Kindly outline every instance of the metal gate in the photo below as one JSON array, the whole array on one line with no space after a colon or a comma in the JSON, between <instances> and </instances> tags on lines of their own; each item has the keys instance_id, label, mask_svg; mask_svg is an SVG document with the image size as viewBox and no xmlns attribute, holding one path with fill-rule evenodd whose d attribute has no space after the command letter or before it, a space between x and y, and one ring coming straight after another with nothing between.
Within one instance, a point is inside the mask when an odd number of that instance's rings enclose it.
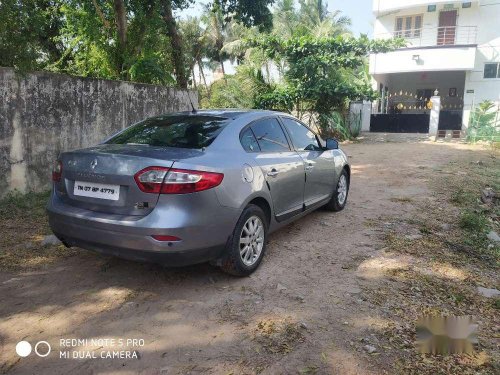
<instances>
[{"instance_id":1,"label":"metal gate","mask_svg":"<svg viewBox=\"0 0 500 375\"><path fill-rule=\"evenodd\" d=\"M393 93L383 92L381 100L374 106L380 113L372 115L370 121L370 132L376 132L407 133L428 133L429 129L430 113L432 109L431 96L435 93L430 89L417 89L416 94L401 91ZM456 89L450 89L448 95L441 97L441 104L438 130L462 130L463 97L459 96Z\"/></svg>"},{"instance_id":2,"label":"metal gate","mask_svg":"<svg viewBox=\"0 0 500 375\"><path fill-rule=\"evenodd\" d=\"M429 127L430 115L424 113L422 114L377 114L371 115L370 128L371 133L372 132L401 133L429 133Z\"/></svg>"},{"instance_id":3,"label":"metal gate","mask_svg":"<svg viewBox=\"0 0 500 375\"><path fill-rule=\"evenodd\" d=\"M381 100L378 106L377 106L381 113L371 115L370 122L370 132L377 132L402 133L429 133L430 112L429 101L432 91L427 92L422 90L416 94L401 91L393 93L384 92Z\"/></svg>"},{"instance_id":4,"label":"metal gate","mask_svg":"<svg viewBox=\"0 0 500 375\"><path fill-rule=\"evenodd\" d=\"M460 110L441 110L439 114L439 123L438 130L462 130L462 114L463 112L461 108Z\"/></svg>"},{"instance_id":5,"label":"metal gate","mask_svg":"<svg viewBox=\"0 0 500 375\"><path fill-rule=\"evenodd\" d=\"M451 95L445 96L441 98L441 107L439 117L439 130L462 130L463 99L463 98L457 95L455 91L450 90Z\"/></svg>"}]
</instances>

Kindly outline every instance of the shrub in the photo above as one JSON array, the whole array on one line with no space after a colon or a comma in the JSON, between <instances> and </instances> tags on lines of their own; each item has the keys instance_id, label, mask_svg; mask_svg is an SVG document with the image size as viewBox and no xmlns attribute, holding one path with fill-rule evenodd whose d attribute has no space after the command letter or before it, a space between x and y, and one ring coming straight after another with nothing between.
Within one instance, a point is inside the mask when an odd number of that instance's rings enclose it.
<instances>
[{"instance_id":1,"label":"shrub","mask_svg":"<svg viewBox=\"0 0 500 375\"><path fill-rule=\"evenodd\" d=\"M487 140L496 142L500 141L500 108L490 101L484 101L471 111L470 119L466 137L467 141L472 142L483 140Z\"/></svg>"}]
</instances>

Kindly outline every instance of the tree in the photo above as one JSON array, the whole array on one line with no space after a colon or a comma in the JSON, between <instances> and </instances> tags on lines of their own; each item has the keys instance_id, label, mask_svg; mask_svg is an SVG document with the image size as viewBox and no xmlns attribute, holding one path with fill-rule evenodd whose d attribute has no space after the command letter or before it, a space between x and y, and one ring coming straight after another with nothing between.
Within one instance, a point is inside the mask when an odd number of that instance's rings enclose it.
<instances>
[{"instance_id":1,"label":"tree","mask_svg":"<svg viewBox=\"0 0 500 375\"><path fill-rule=\"evenodd\" d=\"M179 23L181 30L183 39L186 47L185 52L185 60L186 60L192 75L193 83L196 87L196 81L194 68L197 64L206 90L208 88L204 72L204 64L203 59L208 53L208 34L205 29L201 26L201 20L196 17L189 17L185 20L184 20Z\"/></svg>"},{"instance_id":2,"label":"tree","mask_svg":"<svg viewBox=\"0 0 500 375\"><path fill-rule=\"evenodd\" d=\"M276 87L272 90L262 94L257 100L259 107L289 111L296 111L300 117L306 113L320 115L327 115L337 108L342 108L347 100L362 99L373 99L376 95L371 88L369 83L359 77L360 68L364 65L366 56L370 53L387 52L403 45L401 40L379 40L371 41L365 35L359 38L343 37L318 38L311 36L307 36L284 39L270 35L251 41L250 44L262 49L267 56L272 59L284 59L287 66L283 84Z\"/></svg>"},{"instance_id":3,"label":"tree","mask_svg":"<svg viewBox=\"0 0 500 375\"><path fill-rule=\"evenodd\" d=\"M327 5L321 0L299 0L299 9L294 8L294 0L280 0L276 5L273 14L273 23L274 21L273 34L286 38L313 35L319 37L330 37L340 35L346 35L350 34L349 27L351 23L349 17L343 16L341 12L337 10L332 12L328 11Z\"/></svg>"},{"instance_id":4,"label":"tree","mask_svg":"<svg viewBox=\"0 0 500 375\"><path fill-rule=\"evenodd\" d=\"M131 0L127 1L121 0L108 1L104 0L63 0L61 4L61 12L64 23L59 38L64 41L66 49L61 59L52 62L45 67L50 70L86 76L115 79L121 79L160 84L170 84L174 81L172 77L173 69L170 48L170 40L167 35L165 24L161 14L159 5L156 0Z\"/></svg>"},{"instance_id":5,"label":"tree","mask_svg":"<svg viewBox=\"0 0 500 375\"><path fill-rule=\"evenodd\" d=\"M224 60L228 59L228 55L222 51L226 38L226 30L228 23L225 19L221 9L216 6L211 7L207 7L203 16L203 20L207 26L207 36L208 42L207 57L218 62L220 65L223 75L225 75Z\"/></svg>"},{"instance_id":6,"label":"tree","mask_svg":"<svg viewBox=\"0 0 500 375\"><path fill-rule=\"evenodd\" d=\"M210 9L221 13L224 17L224 22L228 23L232 20L239 22L248 27L257 26L262 31L270 30L272 26L272 14L268 6L273 4L275 0L214 0L209 6Z\"/></svg>"},{"instance_id":7,"label":"tree","mask_svg":"<svg viewBox=\"0 0 500 375\"><path fill-rule=\"evenodd\" d=\"M190 4L190 0L161 0L162 10L162 15L166 25L169 38L170 38L172 57L177 84L178 87L183 88L187 88L187 77L185 69L184 52L184 48L181 36L178 31L177 24L173 15L173 8L182 9L186 7Z\"/></svg>"},{"instance_id":8,"label":"tree","mask_svg":"<svg viewBox=\"0 0 500 375\"><path fill-rule=\"evenodd\" d=\"M11 0L1 0L0 5L0 46L0 66L11 66L23 71L39 69L49 62L60 58L64 50L62 43L58 38L62 24L60 12L60 1L54 0L27 0L23 1Z\"/></svg>"}]
</instances>

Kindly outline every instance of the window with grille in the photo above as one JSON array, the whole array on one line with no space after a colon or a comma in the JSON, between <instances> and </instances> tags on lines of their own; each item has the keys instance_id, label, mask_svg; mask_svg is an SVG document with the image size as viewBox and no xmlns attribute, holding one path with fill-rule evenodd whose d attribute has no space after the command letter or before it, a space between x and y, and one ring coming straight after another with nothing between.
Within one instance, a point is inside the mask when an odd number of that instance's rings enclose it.
<instances>
[{"instance_id":1,"label":"window with grille","mask_svg":"<svg viewBox=\"0 0 500 375\"><path fill-rule=\"evenodd\" d=\"M422 25L423 17L422 15L408 15L410 16L398 17L396 18L395 31L395 37L413 38L417 38L421 36Z\"/></svg>"}]
</instances>

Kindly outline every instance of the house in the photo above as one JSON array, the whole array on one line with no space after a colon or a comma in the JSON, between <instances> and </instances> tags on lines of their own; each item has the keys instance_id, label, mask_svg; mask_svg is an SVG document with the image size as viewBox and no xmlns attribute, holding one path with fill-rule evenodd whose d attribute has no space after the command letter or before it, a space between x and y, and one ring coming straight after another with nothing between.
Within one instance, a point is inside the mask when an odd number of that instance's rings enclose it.
<instances>
[{"instance_id":1,"label":"house","mask_svg":"<svg viewBox=\"0 0 500 375\"><path fill-rule=\"evenodd\" d=\"M429 118L432 105L429 99L436 94L441 98L439 121L439 130L464 130L467 126L471 108L484 100L490 100L500 105L500 0L455 1L431 0L373 0L374 24L374 38L378 39L400 37L405 39L407 46L388 53L370 55L370 71L374 87L380 94L380 99L373 105L370 131L418 132L425 133L429 131Z\"/></svg>"}]
</instances>

